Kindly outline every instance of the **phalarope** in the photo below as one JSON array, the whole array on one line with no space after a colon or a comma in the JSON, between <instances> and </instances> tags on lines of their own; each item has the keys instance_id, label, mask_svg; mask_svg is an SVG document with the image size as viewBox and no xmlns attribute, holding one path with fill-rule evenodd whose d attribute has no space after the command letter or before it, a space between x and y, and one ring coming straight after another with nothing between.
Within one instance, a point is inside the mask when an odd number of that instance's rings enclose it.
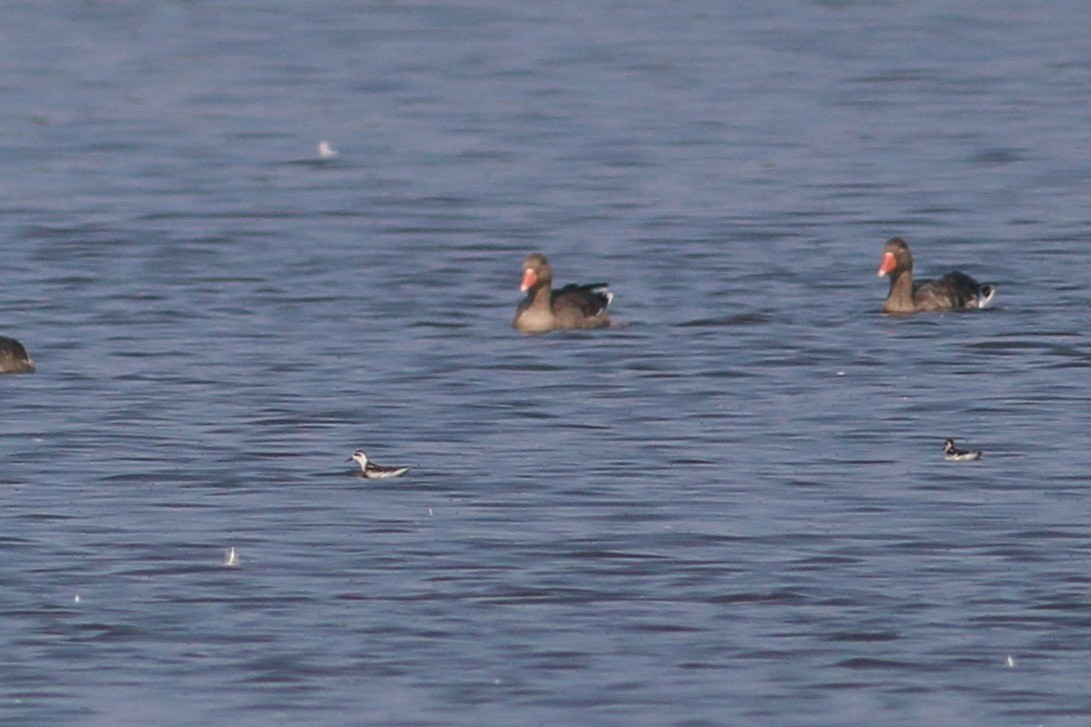
<instances>
[{"instance_id":1,"label":"phalarope","mask_svg":"<svg viewBox=\"0 0 1091 727\"><path fill-rule=\"evenodd\" d=\"M947 438L944 443L944 458L949 461L972 461L982 458L982 452L978 450L961 450L956 448L953 439Z\"/></svg>"},{"instance_id":2,"label":"phalarope","mask_svg":"<svg viewBox=\"0 0 1091 727\"><path fill-rule=\"evenodd\" d=\"M355 461L360 465L359 477L371 479L377 479L398 477L406 473L411 467L399 467L383 466L371 461L363 451L357 451L346 461Z\"/></svg>"}]
</instances>

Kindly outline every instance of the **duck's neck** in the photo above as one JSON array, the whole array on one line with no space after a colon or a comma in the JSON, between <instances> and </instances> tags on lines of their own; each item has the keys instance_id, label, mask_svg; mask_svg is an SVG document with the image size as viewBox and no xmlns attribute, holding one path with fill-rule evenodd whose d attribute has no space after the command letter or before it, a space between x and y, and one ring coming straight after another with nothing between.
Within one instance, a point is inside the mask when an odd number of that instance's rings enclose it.
<instances>
[{"instance_id":1,"label":"duck's neck","mask_svg":"<svg viewBox=\"0 0 1091 727\"><path fill-rule=\"evenodd\" d=\"M532 299L531 303L531 307L540 310L551 310L551 286L547 283L541 283L529 292Z\"/></svg>"},{"instance_id":2,"label":"duck's neck","mask_svg":"<svg viewBox=\"0 0 1091 727\"><path fill-rule=\"evenodd\" d=\"M515 328L527 333L543 333L555 329L555 321L552 307L551 292L549 284L541 284L529 290L526 298L519 306L513 324Z\"/></svg>"},{"instance_id":3,"label":"duck's neck","mask_svg":"<svg viewBox=\"0 0 1091 727\"><path fill-rule=\"evenodd\" d=\"M891 273L889 293L884 305L884 310L893 313L911 312L915 310L912 292L912 274L910 270Z\"/></svg>"}]
</instances>

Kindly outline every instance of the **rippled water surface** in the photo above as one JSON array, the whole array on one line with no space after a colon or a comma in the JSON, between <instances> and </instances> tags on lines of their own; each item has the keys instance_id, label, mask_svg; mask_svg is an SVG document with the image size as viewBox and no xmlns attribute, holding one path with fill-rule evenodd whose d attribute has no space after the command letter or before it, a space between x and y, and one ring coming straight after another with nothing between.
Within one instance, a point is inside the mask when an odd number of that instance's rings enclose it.
<instances>
[{"instance_id":1,"label":"rippled water surface","mask_svg":"<svg viewBox=\"0 0 1091 727\"><path fill-rule=\"evenodd\" d=\"M39 373L1 378L0 717L4 724L489 725L1081 725L1091 709L1091 514L1088 502L1091 343L1086 336L1091 156L1091 6L1083 2L920 2L781 0L765 3L233 2L18 2L0 8L0 266L0 331L27 344ZM523 256L536 248L549 254L560 282L610 280L616 330L527 338L510 330ZM878 313L887 285L875 276L883 240L906 236L924 276L957 267L1000 286L994 306L980 313L892 318ZM381 463L414 465L407 478L369 484L352 477L346 457L360 447ZM986 451L979 463L943 462L943 438ZM340 153L320 159L320 139Z\"/></svg>"}]
</instances>

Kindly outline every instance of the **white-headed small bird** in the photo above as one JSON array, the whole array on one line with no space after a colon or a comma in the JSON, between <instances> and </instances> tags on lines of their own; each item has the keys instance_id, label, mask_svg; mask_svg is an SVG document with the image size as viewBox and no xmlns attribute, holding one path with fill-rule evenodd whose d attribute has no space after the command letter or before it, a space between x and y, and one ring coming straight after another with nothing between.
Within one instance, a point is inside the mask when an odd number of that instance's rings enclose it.
<instances>
[{"instance_id":1,"label":"white-headed small bird","mask_svg":"<svg viewBox=\"0 0 1091 727\"><path fill-rule=\"evenodd\" d=\"M357 473L359 477L370 479L378 479L398 477L406 473L411 467L393 467L380 465L371 461L363 451L357 451L346 461L354 461L358 463L361 470Z\"/></svg>"},{"instance_id":2,"label":"white-headed small bird","mask_svg":"<svg viewBox=\"0 0 1091 727\"><path fill-rule=\"evenodd\" d=\"M947 438L944 443L944 458L949 461L972 461L982 458L982 452L978 450L960 450L955 447L955 443L953 439Z\"/></svg>"}]
</instances>

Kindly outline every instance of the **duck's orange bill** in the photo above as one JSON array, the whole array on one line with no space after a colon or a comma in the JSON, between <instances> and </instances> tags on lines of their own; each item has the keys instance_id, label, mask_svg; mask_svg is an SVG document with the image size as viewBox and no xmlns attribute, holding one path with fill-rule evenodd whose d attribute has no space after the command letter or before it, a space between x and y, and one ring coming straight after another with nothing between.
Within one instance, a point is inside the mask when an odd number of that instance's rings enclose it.
<instances>
[{"instance_id":1,"label":"duck's orange bill","mask_svg":"<svg viewBox=\"0 0 1091 727\"><path fill-rule=\"evenodd\" d=\"M524 272L520 287L521 292L526 292L537 283L537 276L532 268L527 268Z\"/></svg>"},{"instance_id":2,"label":"duck's orange bill","mask_svg":"<svg viewBox=\"0 0 1091 727\"><path fill-rule=\"evenodd\" d=\"M882 259L877 275L880 277L887 275L895 269L897 265L897 261L893 253L889 252L885 252Z\"/></svg>"}]
</instances>

